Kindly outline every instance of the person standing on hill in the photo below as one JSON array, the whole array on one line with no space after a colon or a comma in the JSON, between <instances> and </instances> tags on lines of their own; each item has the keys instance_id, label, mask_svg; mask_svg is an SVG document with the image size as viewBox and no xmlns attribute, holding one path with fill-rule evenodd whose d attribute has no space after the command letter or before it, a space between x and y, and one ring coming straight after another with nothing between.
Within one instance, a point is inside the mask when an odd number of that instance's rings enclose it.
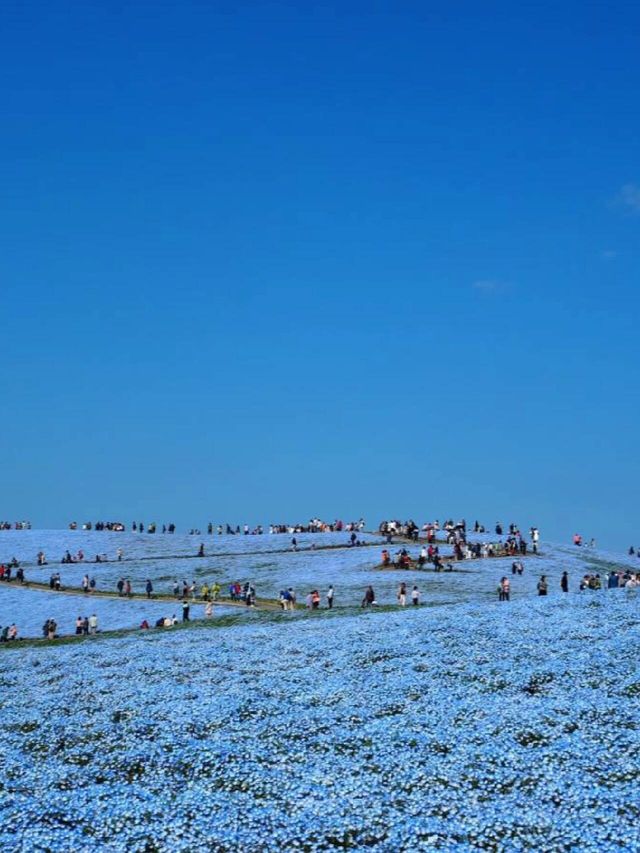
<instances>
[{"instance_id":1,"label":"person standing on hill","mask_svg":"<svg viewBox=\"0 0 640 853\"><path fill-rule=\"evenodd\" d=\"M418 587L414 585L411 593L412 603L413 606L419 606L420 602L420 593Z\"/></svg>"},{"instance_id":2,"label":"person standing on hill","mask_svg":"<svg viewBox=\"0 0 640 853\"><path fill-rule=\"evenodd\" d=\"M148 579L147 579L145 588L147 597L149 599L151 598L153 591L153 587L152 582Z\"/></svg>"},{"instance_id":3,"label":"person standing on hill","mask_svg":"<svg viewBox=\"0 0 640 853\"><path fill-rule=\"evenodd\" d=\"M539 532L537 527L532 527L530 531L530 535L532 543L532 550L534 554L538 554Z\"/></svg>"},{"instance_id":4,"label":"person standing on hill","mask_svg":"<svg viewBox=\"0 0 640 853\"><path fill-rule=\"evenodd\" d=\"M569 589L569 585L568 574L566 570L564 570L561 579L561 589L563 593L568 593Z\"/></svg>"},{"instance_id":5,"label":"person standing on hill","mask_svg":"<svg viewBox=\"0 0 640 853\"><path fill-rule=\"evenodd\" d=\"M328 608L331 609L333 608L334 594L334 589L333 585L330 585L327 594L327 600Z\"/></svg>"},{"instance_id":6,"label":"person standing on hill","mask_svg":"<svg viewBox=\"0 0 640 853\"><path fill-rule=\"evenodd\" d=\"M501 579L499 587L498 586L499 601L510 601L510 583L509 579L504 575Z\"/></svg>"},{"instance_id":7,"label":"person standing on hill","mask_svg":"<svg viewBox=\"0 0 640 853\"><path fill-rule=\"evenodd\" d=\"M546 596L548 593L548 585L546 575L542 575L537 585L538 595L541 596Z\"/></svg>"},{"instance_id":8,"label":"person standing on hill","mask_svg":"<svg viewBox=\"0 0 640 853\"><path fill-rule=\"evenodd\" d=\"M398 588L397 598L399 605L403 607L406 606L406 582L401 582Z\"/></svg>"},{"instance_id":9,"label":"person standing on hill","mask_svg":"<svg viewBox=\"0 0 640 853\"><path fill-rule=\"evenodd\" d=\"M184 600L182 606L182 622L186 622L190 621L190 606L188 600Z\"/></svg>"}]
</instances>

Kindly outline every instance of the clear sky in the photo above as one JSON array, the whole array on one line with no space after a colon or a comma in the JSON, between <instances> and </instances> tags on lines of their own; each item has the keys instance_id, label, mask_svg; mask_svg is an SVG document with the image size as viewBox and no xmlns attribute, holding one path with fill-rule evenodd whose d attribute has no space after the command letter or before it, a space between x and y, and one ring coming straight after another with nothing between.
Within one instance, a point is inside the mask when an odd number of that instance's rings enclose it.
<instances>
[{"instance_id":1,"label":"clear sky","mask_svg":"<svg viewBox=\"0 0 640 853\"><path fill-rule=\"evenodd\" d=\"M347 2L135 2L5 3L0 39L2 77L0 311L2 319L1 518L29 518L39 527L103 517L204 525L208 520L250 523L325 517L476 517L487 523L516 521L560 540L578 531L612 547L640 543L638 424L640 217L640 7L631 3L551 3Z\"/></svg>"}]
</instances>

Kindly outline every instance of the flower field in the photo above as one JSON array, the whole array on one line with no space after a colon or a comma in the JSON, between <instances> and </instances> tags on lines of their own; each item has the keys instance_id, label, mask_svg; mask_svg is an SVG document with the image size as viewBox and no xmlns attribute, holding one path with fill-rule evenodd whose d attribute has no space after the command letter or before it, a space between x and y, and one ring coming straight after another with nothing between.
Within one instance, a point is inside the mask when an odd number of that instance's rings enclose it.
<instances>
[{"instance_id":1,"label":"flower field","mask_svg":"<svg viewBox=\"0 0 640 853\"><path fill-rule=\"evenodd\" d=\"M376 849L603 850L638 849L640 770L638 643L640 639L637 592L622 590L498 604L491 602L345 615L241 624L228 629L155 633L55 647L12 649L0 655L2 784L0 842L4 849L65 851L274 850Z\"/></svg>"},{"instance_id":2,"label":"flower field","mask_svg":"<svg viewBox=\"0 0 640 853\"><path fill-rule=\"evenodd\" d=\"M122 573L139 592L149 576L157 593L168 593L174 578L205 581L251 580L260 596L276 597L280 589L293 585L301 602L310 589L336 586L334 610L279 612L216 606L213 619L205 621L203 604L192 604L190 626L92 638L69 644L12 643L0 647L0 845L11 851L248 851L362 849L389 851L421 849L587 851L640 850L639 620L637 589L559 593L559 578L567 569L573 591L584 573L640 564L637 558L559 546L544 546L541 556L527 556L523 575L511 576L509 559L490 558L458 564L455 572L380 571L378 547L323 549L319 545L345 545L344 536L299 537L300 546L317 548L292 552L287 536L205 538L206 558L192 558L200 538L29 531L0 536L1 559L23 559L28 583L60 570L64 586L78 587L85 572L96 577L98 590L110 590ZM141 620L182 614L179 601L103 598L20 587L0 582L0 624L17 623L21 637L40 637L43 620L54 617L62 634L72 634L76 616L97 613L101 632L136 627ZM67 548L110 553L121 546L127 558L121 563L59 565L50 556ZM398 581L419 585L425 607L395 607ZM504 573L512 580L512 601L498 604L495 586ZM374 584L379 610L359 610L365 585ZM536 597L536 581L543 572L549 579L549 597ZM45 549L51 564L38 569L31 563L38 549Z\"/></svg>"}]
</instances>

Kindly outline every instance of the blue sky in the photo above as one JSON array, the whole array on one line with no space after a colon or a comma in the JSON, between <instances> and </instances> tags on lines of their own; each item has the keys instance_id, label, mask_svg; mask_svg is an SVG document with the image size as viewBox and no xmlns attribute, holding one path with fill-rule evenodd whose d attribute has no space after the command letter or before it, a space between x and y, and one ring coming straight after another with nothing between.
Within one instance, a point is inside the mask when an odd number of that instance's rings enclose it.
<instances>
[{"instance_id":1,"label":"blue sky","mask_svg":"<svg viewBox=\"0 0 640 853\"><path fill-rule=\"evenodd\" d=\"M3 82L0 295L3 324L2 488L0 518L30 518L40 527L99 517L205 524L207 520L247 523L339 516L442 518L446 514L538 526L556 540L581 532L613 547L640 543L638 488L638 288L640 217L639 10L631 4L393 3L104 3L6 4L0 43Z\"/></svg>"}]
</instances>

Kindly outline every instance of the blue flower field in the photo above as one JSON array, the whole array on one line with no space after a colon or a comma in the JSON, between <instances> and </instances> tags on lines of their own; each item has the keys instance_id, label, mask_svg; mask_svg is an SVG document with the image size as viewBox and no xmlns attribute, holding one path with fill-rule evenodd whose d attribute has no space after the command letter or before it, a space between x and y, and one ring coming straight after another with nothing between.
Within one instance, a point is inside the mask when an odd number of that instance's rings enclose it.
<instances>
[{"instance_id":1,"label":"blue flower field","mask_svg":"<svg viewBox=\"0 0 640 853\"><path fill-rule=\"evenodd\" d=\"M150 631L57 644L14 643L0 649L1 846L5 851L137 851L415 850L485 850L606 851L640 849L640 701L638 589L559 593L558 574L568 567L573 591L582 572L612 565L613 556L548 546L543 557L525 559L525 575L513 579L513 601L498 603L494 589L510 562L485 560L448 575L405 571L404 580L419 583L426 606L396 608L393 594L401 573L376 570L378 548L235 558L243 561L244 575L270 594L289 578L303 596L312 577L323 591L331 577L341 606L318 612L251 612L232 624L216 619L184 629ZM67 596L0 587L2 619L27 624L30 599L46 595L50 609L67 608ZM375 581L380 607L364 611L358 607L362 588ZM550 578L550 596L535 596L535 580L544 571ZM134 626L147 602L106 602L110 605L136 608ZM222 558L202 566L225 575Z\"/></svg>"}]
</instances>

